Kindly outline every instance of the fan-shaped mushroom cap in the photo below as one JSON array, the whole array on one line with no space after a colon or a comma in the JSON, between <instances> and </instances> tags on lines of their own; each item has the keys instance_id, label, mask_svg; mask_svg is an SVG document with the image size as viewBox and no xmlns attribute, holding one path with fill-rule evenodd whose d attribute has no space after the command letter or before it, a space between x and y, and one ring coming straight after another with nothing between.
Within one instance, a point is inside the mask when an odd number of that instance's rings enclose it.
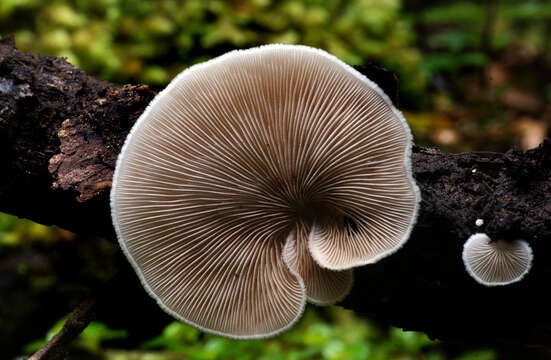
<instances>
[{"instance_id":1,"label":"fan-shaped mushroom cap","mask_svg":"<svg viewBox=\"0 0 551 360\"><path fill-rule=\"evenodd\" d=\"M345 269L371 262L393 252L405 242L414 223L420 195L411 174L410 156L411 136L405 120L378 86L344 63L323 51L302 46L269 45L243 51L235 51L186 70L158 95L136 123L127 139L117 162L111 196L112 216L121 246L147 290L163 309L177 318L212 333L239 338L252 338L272 335L289 327L301 315L306 298L315 303L333 303L346 295L352 283L352 270L336 272L328 269Z\"/></svg>"},{"instance_id":2,"label":"fan-shaped mushroom cap","mask_svg":"<svg viewBox=\"0 0 551 360\"><path fill-rule=\"evenodd\" d=\"M463 255L463 259L467 272L478 282L487 286L506 285L520 280L527 274L531 267L533 257L531 248L526 241L520 240L516 240L511 242L501 241L492 241L485 233L478 233L471 236L464 245Z\"/></svg>"}]
</instances>

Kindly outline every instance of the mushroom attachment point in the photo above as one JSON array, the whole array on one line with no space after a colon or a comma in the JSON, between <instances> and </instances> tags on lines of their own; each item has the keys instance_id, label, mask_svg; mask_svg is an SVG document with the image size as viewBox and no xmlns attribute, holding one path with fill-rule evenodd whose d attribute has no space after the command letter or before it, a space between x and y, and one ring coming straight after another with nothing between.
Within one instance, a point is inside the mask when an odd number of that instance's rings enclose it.
<instances>
[{"instance_id":1,"label":"mushroom attachment point","mask_svg":"<svg viewBox=\"0 0 551 360\"><path fill-rule=\"evenodd\" d=\"M519 281L528 273L531 267L533 257L531 248L527 242L522 240L517 240L510 242L501 240L497 241L492 241L485 233L478 233L471 236L464 245L463 255L462 256L468 274L481 284L489 286L505 285Z\"/></svg>"},{"instance_id":2,"label":"mushroom attachment point","mask_svg":"<svg viewBox=\"0 0 551 360\"><path fill-rule=\"evenodd\" d=\"M307 300L317 304L332 304L344 298L352 286L352 268L373 262L396 251L407 240L416 218L420 194L410 171L411 133L403 117L377 85L346 64L324 51L303 46L269 45L247 50L239 50L191 67L180 74L155 98L133 127L118 158L111 195L112 216L120 245L148 292L166 312L209 333L238 338L256 338L270 336L289 328L300 316Z\"/></svg>"}]
</instances>

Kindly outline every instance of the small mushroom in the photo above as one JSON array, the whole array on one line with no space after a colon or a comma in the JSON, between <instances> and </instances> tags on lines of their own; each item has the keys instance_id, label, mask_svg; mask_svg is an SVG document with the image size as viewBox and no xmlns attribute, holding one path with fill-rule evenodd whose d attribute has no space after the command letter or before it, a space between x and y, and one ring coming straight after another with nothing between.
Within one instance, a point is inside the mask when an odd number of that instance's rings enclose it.
<instances>
[{"instance_id":1,"label":"small mushroom","mask_svg":"<svg viewBox=\"0 0 551 360\"><path fill-rule=\"evenodd\" d=\"M478 233L471 236L464 245L463 255L462 256L468 274L481 284L488 286L505 285L519 281L528 273L531 267L533 258L532 251L528 243L522 240L517 240L510 242L501 240L493 241L484 233Z\"/></svg>"},{"instance_id":2,"label":"small mushroom","mask_svg":"<svg viewBox=\"0 0 551 360\"><path fill-rule=\"evenodd\" d=\"M374 262L398 249L407 239L415 221L420 195L412 175L410 160L411 134L404 118L378 86L349 66L326 52L304 46L269 45L242 51L234 51L207 62L193 66L176 77L152 102L133 127L118 158L111 195L112 217L120 245L148 292L165 311L179 319L211 333L237 338L257 338L273 335L290 327L300 316L307 300L319 304L331 304L345 297L352 285L352 267Z\"/></svg>"}]
</instances>

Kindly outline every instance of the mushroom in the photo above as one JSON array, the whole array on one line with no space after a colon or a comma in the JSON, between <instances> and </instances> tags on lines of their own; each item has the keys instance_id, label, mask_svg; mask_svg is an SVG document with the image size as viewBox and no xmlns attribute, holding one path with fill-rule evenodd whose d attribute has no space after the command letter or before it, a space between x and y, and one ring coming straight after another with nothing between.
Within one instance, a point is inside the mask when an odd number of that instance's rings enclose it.
<instances>
[{"instance_id":1,"label":"mushroom","mask_svg":"<svg viewBox=\"0 0 551 360\"><path fill-rule=\"evenodd\" d=\"M501 240L493 241L484 233L478 233L471 236L464 245L463 255L462 256L468 274L481 284L489 286L505 285L519 281L528 273L531 267L533 258L532 251L528 243L522 240L517 240L510 242Z\"/></svg>"},{"instance_id":2,"label":"mushroom","mask_svg":"<svg viewBox=\"0 0 551 360\"><path fill-rule=\"evenodd\" d=\"M335 57L321 50L294 45L268 45L252 49L233 51L210 61L190 67L175 78L151 103L132 128L117 161L111 195L112 218L121 247L148 292L165 311L177 318L210 333L236 338L259 338L276 334L290 327L301 316L306 300L319 304L331 304L344 298L352 286L352 267L375 262L397 250L407 239L415 221L420 195L412 176L410 160L411 134L404 118L377 85Z\"/></svg>"},{"instance_id":3,"label":"mushroom","mask_svg":"<svg viewBox=\"0 0 551 360\"><path fill-rule=\"evenodd\" d=\"M353 283L353 271L350 269L342 271L334 271L321 267L312 257L308 249L309 230L309 226L303 223L298 223L286 240L283 255L285 261L290 268L298 273L303 280L305 284L308 301L318 305L328 305L333 304L343 299L349 292Z\"/></svg>"}]
</instances>

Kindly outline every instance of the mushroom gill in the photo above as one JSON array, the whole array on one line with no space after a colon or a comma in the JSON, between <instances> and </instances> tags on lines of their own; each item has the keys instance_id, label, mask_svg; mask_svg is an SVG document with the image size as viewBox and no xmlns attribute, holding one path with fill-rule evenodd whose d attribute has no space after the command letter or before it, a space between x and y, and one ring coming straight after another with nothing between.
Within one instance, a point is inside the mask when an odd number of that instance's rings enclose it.
<instances>
[{"instance_id":1,"label":"mushroom gill","mask_svg":"<svg viewBox=\"0 0 551 360\"><path fill-rule=\"evenodd\" d=\"M352 283L352 267L374 262L398 249L407 239L415 221L419 199L419 192L412 177L410 161L411 135L404 118L378 86L344 63L323 51L303 46L269 45L242 51L234 51L202 64L195 65L179 75L156 97L131 130L117 161L111 195L112 217L121 247L150 295L171 315L208 332L236 338L255 338L273 335L289 327L300 317L306 300L320 304L332 304L347 295Z\"/></svg>"},{"instance_id":2,"label":"mushroom gill","mask_svg":"<svg viewBox=\"0 0 551 360\"><path fill-rule=\"evenodd\" d=\"M509 242L504 240L492 241L485 233L478 233L473 235L465 242L462 256L465 267L470 276L474 278L478 283L488 286L507 285L521 280L529 271L531 267L533 257L531 248L526 241L521 240L517 240Z\"/></svg>"}]
</instances>

